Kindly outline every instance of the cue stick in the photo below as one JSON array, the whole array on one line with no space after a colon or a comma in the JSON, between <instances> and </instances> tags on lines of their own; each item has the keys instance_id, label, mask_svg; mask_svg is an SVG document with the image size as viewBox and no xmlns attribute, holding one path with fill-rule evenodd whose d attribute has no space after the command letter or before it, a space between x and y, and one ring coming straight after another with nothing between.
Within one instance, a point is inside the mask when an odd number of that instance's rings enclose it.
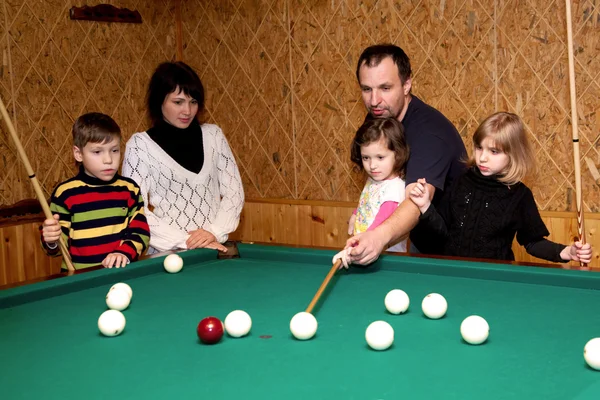
<instances>
[{"instance_id":1,"label":"cue stick","mask_svg":"<svg viewBox=\"0 0 600 400\"><path fill-rule=\"evenodd\" d=\"M0 111L19 154L29 176L30 180L33 185L36 195L45 215L46 219L53 219L52 214L33 170L21 143L3 102L0 97ZM59 238L59 246L66 265L69 271L76 271L73 265L67 248L62 237L62 226L61 228L61 235Z\"/></svg>"},{"instance_id":2,"label":"cue stick","mask_svg":"<svg viewBox=\"0 0 600 400\"><path fill-rule=\"evenodd\" d=\"M582 244L586 243L583 211L582 206L582 194L581 171L579 148L578 126L578 122L576 98L576 93L574 65L573 42L571 8L570 0L565 0L566 6L566 14L568 45L568 56L571 106L573 149L575 171L576 193L576 200L578 227L579 237ZM580 266L586 266L583 262Z\"/></svg>"},{"instance_id":3,"label":"cue stick","mask_svg":"<svg viewBox=\"0 0 600 400\"><path fill-rule=\"evenodd\" d=\"M339 258L333 265L329 272L316 293L306 310L307 313L312 313L312 310L319 300L319 299L333 276L340 267L342 262Z\"/></svg>"}]
</instances>

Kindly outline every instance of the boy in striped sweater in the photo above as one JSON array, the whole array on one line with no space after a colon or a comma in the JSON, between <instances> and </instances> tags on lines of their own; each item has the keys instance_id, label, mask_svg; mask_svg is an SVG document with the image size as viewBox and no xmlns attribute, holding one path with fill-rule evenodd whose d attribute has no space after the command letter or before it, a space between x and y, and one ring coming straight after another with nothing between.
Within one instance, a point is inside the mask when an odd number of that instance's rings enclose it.
<instances>
[{"instance_id":1,"label":"boy in striped sweater","mask_svg":"<svg viewBox=\"0 0 600 400\"><path fill-rule=\"evenodd\" d=\"M75 268L80 269L102 264L105 268L124 267L130 262L135 260L147 249L149 241L149 229L144 212L144 202L138 185L131 179L122 176L117 173L120 163L121 153L120 149L121 133L119 126L111 117L100 113L88 113L79 117L72 128L74 159L80 164L79 173L74 177L58 185L52 194L50 207L54 218L45 220L42 229L43 247L49 255L59 255L58 241L61 234L67 245Z\"/></svg>"}]
</instances>

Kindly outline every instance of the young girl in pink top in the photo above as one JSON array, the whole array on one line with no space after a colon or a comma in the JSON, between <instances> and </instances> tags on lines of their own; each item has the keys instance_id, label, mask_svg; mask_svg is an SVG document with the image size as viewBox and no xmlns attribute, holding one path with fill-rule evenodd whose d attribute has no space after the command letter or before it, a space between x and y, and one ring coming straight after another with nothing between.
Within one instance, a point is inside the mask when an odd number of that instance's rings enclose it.
<instances>
[{"instance_id":1,"label":"young girl in pink top","mask_svg":"<svg viewBox=\"0 0 600 400\"><path fill-rule=\"evenodd\" d=\"M405 140L403 127L399 121L394 118L379 118L375 119L367 119L358 130L353 141L351 151L351 159L359 168L367 173L368 178L360 197L358 206L349 221L348 234L353 235L374 229L389 217L400 203L405 199L405 190L404 173L409 154L409 150ZM406 252L406 239L392 245L387 251ZM346 256L348 248L335 255L333 262L341 258L344 266L348 267Z\"/></svg>"}]
</instances>

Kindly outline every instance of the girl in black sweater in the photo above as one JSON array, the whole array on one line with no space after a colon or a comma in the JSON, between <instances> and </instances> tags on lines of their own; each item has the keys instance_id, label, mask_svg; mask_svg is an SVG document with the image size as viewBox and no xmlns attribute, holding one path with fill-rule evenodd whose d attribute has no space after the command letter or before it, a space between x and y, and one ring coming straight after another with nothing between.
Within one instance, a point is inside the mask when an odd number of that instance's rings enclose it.
<instances>
[{"instance_id":1,"label":"girl in black sweater","mask_svg":"<svg viewBox=\"0 0 600 400\"><path fill-rule=\"evenodd\" d=\"M431 239L443 242L443 255L507 260L513 260L512 243L516 234L518 243L523 246L530 255L550 261L564 263L572 260L587 263L591 262L592 250L590 245L577 242L567 246L552 242L544 238L550 234L541 218L531 190L520 181L534 169L535 161L521 120L515 113L499 112L488 117L477 129L473 137L474 151L468 162L468 170L445 192L438 209L432 206L425 179L420 179L417 185L409 194L410 198L421 210L420 220L416 228L420 234L427 234Z\"/></svg>"}]
</instances>

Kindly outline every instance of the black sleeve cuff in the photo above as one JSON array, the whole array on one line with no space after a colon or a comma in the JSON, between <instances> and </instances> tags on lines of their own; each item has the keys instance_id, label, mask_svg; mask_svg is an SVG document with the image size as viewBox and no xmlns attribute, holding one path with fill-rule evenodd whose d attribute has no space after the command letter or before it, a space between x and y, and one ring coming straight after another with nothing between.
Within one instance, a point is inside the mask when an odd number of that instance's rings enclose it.
<instances>
[{"instance_id":1,"label":"black sleeve cuff","mask_svg":"<svg viewBox=\"0 0 600 400\"><path fill-rule=\"evenodd\" d=\"M566 246L561 244L550 241L546 239L543 239L538 241L529 243L525 246L526 252L535 257L543 259L549 261L559 263L565 263L570 260L563 260L559 255Z\"/></svg>"}]
</instances>

